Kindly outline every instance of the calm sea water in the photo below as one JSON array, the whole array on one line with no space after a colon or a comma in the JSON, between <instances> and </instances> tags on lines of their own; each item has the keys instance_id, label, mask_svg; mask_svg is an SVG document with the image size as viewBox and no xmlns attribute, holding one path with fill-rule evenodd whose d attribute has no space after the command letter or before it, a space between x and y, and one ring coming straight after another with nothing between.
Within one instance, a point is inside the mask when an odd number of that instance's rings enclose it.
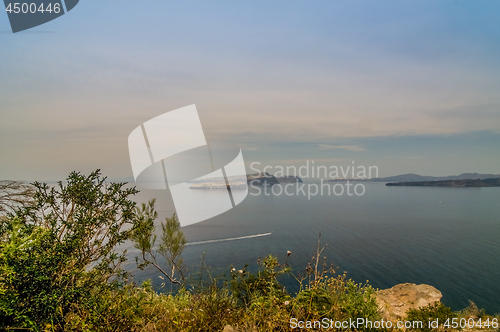
<instances>
[{"instance_id":1,"label":"calm sea water","mask_svg":"<svg viewBox=\"0 0 500 332\"><path fill-rule=\"evenodd\" d=\"M406 282L431 284L443 293L442 302L456 310L466 307L470 299L490 313L500 313L500 188L456 188L388 187L381 183L365 183L366 193L362 196L315 196L308 200L306 195L283 196L250 195L237 207L223 214L206 221L182 228L189 243L267 233L273 234L262 237L187 246L184 253L185 264L193 271L200 265L200 256L205 252L205 263L217 272L233 264L238 270L247 263L255 270L258 257L272 253L283 261L288 250L292 252L288 260L295 272L304 270L316 250L319 232L323 244L328 244L324 252L328 262L337 267L339 272L347 271L349 277L359 282L369 281L374 287L382 289ZM157 197L157 208L161 219L172 214L175 210L167 191L144 191L137 196L138 201L146 201L153 197ZM136 270L131 262L129 268L133 271L136 280L151 278L155 285L161 284L158 274L152 267L142 271ZM299 285L291 278L282 280L292 292Z\"/></svg>"}]
</instances>

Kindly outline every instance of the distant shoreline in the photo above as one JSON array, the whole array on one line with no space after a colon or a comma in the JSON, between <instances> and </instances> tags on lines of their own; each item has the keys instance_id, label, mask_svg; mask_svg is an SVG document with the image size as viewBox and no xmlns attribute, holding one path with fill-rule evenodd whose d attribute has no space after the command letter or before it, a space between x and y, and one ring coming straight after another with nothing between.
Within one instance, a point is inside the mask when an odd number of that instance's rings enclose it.
<instances>
[{"instance_id":1,"label":"distant shoreline","mask_svg":"<svg viewBox=\"0 0 500 332\"><path fill-rule=\"evenodd\" d=\"M500 178L492 178L488 179L484 179L482 180L478 179L470 180L472 179L458 180L434 181L406 182L386 183L386 186L414 186L437 187L458 187L456 188L465 187L500 187Z\"/></svg>"},{"instance_id":2,"label":"distant shoreline","mask_svg":"<svg viewBox=\"0 0 500 332\"><path fill-rule=\"evenodd\" d=\"M468 181L482 180L500 178L500 174L491 174L469 173L463 173L459 175L443 176L424 176L412 173L386 177L370 178L347 178L339 179L339 178L327 180L327 182L340 182L348 180L352 182L375 182L398 183L406 183L429 182L451 181L462 180L470 180Z\"/></svg>"}]
</instances>

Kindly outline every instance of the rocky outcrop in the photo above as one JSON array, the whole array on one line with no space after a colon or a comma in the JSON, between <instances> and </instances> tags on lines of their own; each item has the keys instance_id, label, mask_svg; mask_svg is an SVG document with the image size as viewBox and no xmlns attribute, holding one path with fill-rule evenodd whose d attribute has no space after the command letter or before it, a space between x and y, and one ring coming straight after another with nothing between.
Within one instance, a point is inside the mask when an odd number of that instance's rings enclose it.
<instances>
[{"instance_id":1,"label":"rocky outcrop","mask_svg":"<svg viewBox=\"0 0 500 332\"><path fill-rule=\"evenodd\" d=\"M440 301L442 297L442 293L434 287L429 285L424 284L402 283L391 288L377 291L375 295L380 310L385 320L395 320L405 317L408 310L420 308Z\"/></svg>"}]
</instances>

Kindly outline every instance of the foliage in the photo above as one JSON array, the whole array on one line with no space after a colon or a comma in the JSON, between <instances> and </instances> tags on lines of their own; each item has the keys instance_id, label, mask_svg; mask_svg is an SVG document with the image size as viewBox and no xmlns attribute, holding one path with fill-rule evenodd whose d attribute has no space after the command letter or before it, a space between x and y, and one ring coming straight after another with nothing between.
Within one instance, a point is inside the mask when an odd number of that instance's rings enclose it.
<instances>
[{"instance_id":1,"label":"foliage","mask_svg":"<svg viewBox=\"0 0 500 332\"><path fill-rule=\"evenodd\" d=\"M418 309L410 309L407 314L407 321L419 321L423 322L422 328L415 328L415 330L425 332L429 332L433 329L429 326L429 322L438 319L440 325L448 319L456 318L457 314L440 302L435 303Z\"/></svg>"},{"instance_id":2,"label":"foliage","mask_svg":"<svg viewBox=\"0 0 500 332\"><path fill-rule=\"evenodd\" d=\"M242 270L232 270L230 279L221 284L214 278L212 284L196 291L189 291L182 288L175 294L158 294L153 291L149 282L137 287L130 284L120 289L104 292L94 306L86 306L66 316L66 325L69 331L113 331L118 330L143 331L222 331L226 325L231 325L238 331L290 331L290 318L317 320L323 317L310 308L310 302L304 303L297 297L288 294L278 281L279 276L290 271L279 264L276 257L268 256L260 262L260 270L254 273ZM337 286L343 285L345 291L350 289L352 293L339 296L337 303L341 309L360 304L349 299L364 297L366 293L358 287L351 288L345 278L338 278ZM317 283L316 291L322 290L334 298L331 288L326 290L326 284ZM353 317L349 313L338 311L339 315L330 315L334 319ZM367 306L372 305L371 310L376 311L376 304L367 301ZM314 299L313 307L319 306ZM340 288L335 289L340 293Z\"/></svg>"},{"instance_id":3,"label":"foliage","mask_svg":"<svg viewBox=\"0 0 500 332\"><path fill-rule=\"evenodd\" d=\"M484 309L479 309L476 304L472 301L469 301L469 306L457 313L460 317L477 319L478 318L482 318L486 317L486 314Z\"/></svg>"},{"instance_id":4,"label":"foliage","mask_svg":"<svg viewBox=\"0 0 500 332\"><path fill-rule=\"evenodd\" d=\"M241 316L242 309L237 307L233 298L229 295L227 290L216 288L208 288L197 294L190 293L182 289L175 295L167 294L158 294L153 291L148 281L140 287L128 285L117 291L111 291L101 294L95 306L91 307L87 306L66 316L66 326L68 331L166 331L215 331L219 332L228 324L235 324Z\"/></svg>"},{"instance_id":5,"label":"foliage","mask_svg":"<svg viewBox=\"0 0 500 332\"><path fill-rule=\"evenodd\" d=\"M34 183L35 190L32 203L17 210L14 216L2 220L0 250L0 324L31 328L37 330L46 325L62 327L66 315L71 311L73 306L92 302L91 294L98 293L104 289L115 289L126 273L119 266L125 259L125 253L117 253L114 247L129 238L132 228L125 229L133 220L135 204L128 197L138 192L133 188L123 188L123 183L105 183L106 178L101 177L98 170L87 176L74 172L69 175L66 184L59 182L57 187L51 187L46 184Z\"/></svg>"},{"instance_id":6,"label":"foliage","mask_svg":"<svg viewBox=\"0 0 500 332\"><path fill-rule=\"evenodd\" d=\"M278 276L290 272L290 268L281 266L276 257L269 255L261 261L259 258L258 263L261 268L257 273L252 274L247 271L247 266L243 269L238 271L233 267L231 271L231 279L230 286L234 297L242 304L247 305L252 302L253 299L264 296L275 296L281 299L287 296L284 289L277 280Z\"/></svg>"},{"instance_id":7,"label":"foliage","mask_svg":"<svg viewBox=\"0 0 500 332\"><path fill-rule=\"evenodd\" d=\"M154 249L157 237L154 223L157 217L157 212L154 210L155 198L146 204L142 204L141 208L136 208L134 221L135 227L131 237L135 247L141 251L141 257L136 257L136 261L140 269L144 268L148 265L152 265L160 271L171 283L180 284L185 281L181 255L186 244L186 240L183 234L176 214L174 213L172 217L165 219L165 223L161 223L163 234L162 232L161 241L158 249ZM159 264L157 258L157 253L165 258L170 268L170 272L165 271ZM176 272L180 273L180 282L176 277Z\"/></svg>"},{"instance_id":8,"label":"foliage","mask_svg":"<svg viewBox=\"0 0 500 332\"><path fill-rule=\"evenodd\" d=\"M174 278L176 270L181 274L181 279L184 280L183 267L183 260L181 256L185 246L186 240L182 231L177 215L174 213L171 218L165 218L165 224L161 222L162 230L162 236L158 251L166 260L171 270L171 274Z\"/></svg>"}]
</instances>

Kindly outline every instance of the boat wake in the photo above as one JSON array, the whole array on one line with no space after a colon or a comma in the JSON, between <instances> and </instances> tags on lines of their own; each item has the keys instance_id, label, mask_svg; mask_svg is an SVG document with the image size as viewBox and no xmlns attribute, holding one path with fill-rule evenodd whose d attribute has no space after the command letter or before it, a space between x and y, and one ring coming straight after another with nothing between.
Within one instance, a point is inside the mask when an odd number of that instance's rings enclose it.
<instances>
[{"instance_id":1,"label":"boat wake","mask_svg":"<svg viewBox=\"0 0 500 332\"><path fill-rule=\"evenodd\" d=\"M246 236L230 238L220 239L203 241L193 242L186 243L186 246L195 245L205 244L210 243L215 243L219 242L230 241L246 239L261 237L270 235L273 233L262 233L264 234L259 234Z\"/></svg>"}]
</instances>

